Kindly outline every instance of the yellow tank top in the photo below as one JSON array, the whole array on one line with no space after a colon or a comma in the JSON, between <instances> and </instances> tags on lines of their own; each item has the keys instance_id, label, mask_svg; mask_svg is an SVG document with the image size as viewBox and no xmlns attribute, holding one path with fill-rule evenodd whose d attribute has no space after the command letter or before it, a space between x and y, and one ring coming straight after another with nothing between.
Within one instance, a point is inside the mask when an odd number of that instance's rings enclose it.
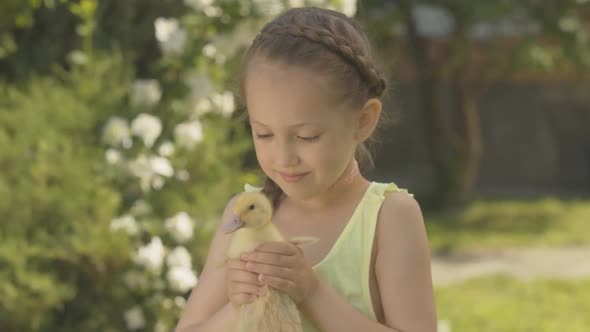
<instances>
[{"instance_id":1,"label":"yellow tank top","mask_svg":"<svg viewBox=\"0 0 590 332\"><path fill-rule=\"evenodd\" d=\"M352 305L363 314L371 319L376 320L376 316L372 303L369 287L370 266L374 235L379 211L386 194L390 192L407 192L407 190L401 189L392 183L385 183L371 182L344 229L322 261L313 266L314 271ZM303 320L303 332L319 332L318 328L308 319L304 315ZM260 190L256 187L245 185L245 191Z\"/></svg>"}]
</instances>

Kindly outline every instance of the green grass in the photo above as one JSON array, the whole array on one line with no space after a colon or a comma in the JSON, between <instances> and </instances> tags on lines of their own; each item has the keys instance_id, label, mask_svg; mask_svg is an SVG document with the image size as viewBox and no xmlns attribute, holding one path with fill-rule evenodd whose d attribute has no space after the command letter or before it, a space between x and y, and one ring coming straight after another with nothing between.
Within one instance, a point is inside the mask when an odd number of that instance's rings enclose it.
<instances>
[{"instance_id":1,"label":"green grass","mask_svg":"<svg viewBox=\"0 0 590 332\"><path fill-rule=\"evenodd\" d=\"M491 200L484 200L476 201L464 210L433 215L426 215L426 224L432 252L460 251L487 248L542 246L585 245L590 245L590 200L562 200L551 198L546 199L513 201Z\"/></svg>"},{"instance_id":2,"label":"green grass","mask_svg":"<svg viewBox=\"0 0 590 332\"><path fill-rule=\"evenodd\" d=\"M571 281L548 280L520 281L503 277L488 277L479 279L473 279L456 285L435 289L438 316L439 320L449 320L452 332L554 332L558 331L579 332L586 332L590 330L590 279Z\"/></svg>"}]
</instances>

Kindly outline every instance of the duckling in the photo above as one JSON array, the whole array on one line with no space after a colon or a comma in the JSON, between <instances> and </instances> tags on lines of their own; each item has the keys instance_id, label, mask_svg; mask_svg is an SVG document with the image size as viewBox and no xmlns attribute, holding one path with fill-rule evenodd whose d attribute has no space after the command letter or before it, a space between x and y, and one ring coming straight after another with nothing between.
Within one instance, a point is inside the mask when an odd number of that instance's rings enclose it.
<instances>
[{"instance_id":1,"label":"duckling","mask_svg":"<svg viewBox=\"0 0 590 332\"><path fill-rule=\"evenodd\" d=\"M234 206L235 217L230 223L225 225L226 234L233 233L225 258L238 259L242 253L253 251L260 244L273 241L286 241L278 229L272 222L273 209L272 205L266 196L259 192L244 192L237 197ZM239 306L235 332L302 332L302 326L300 314L294 301L286 293L267 287L265 294L258 297L254 302ZM300 237L289 240L297 245L314 243L318 240L312 237Z\"/></svg>"}]
</instances>

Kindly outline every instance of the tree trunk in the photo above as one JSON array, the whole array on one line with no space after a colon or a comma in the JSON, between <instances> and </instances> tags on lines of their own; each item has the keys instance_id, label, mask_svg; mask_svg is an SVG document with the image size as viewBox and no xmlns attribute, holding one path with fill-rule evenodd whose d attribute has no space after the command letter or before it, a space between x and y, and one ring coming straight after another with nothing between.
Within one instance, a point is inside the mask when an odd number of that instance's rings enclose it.
<instances>
[{"instance_id":1,"label":"tree trunk","mask_svg":"<svg viewBox=\"0 0 590 332\"><path fill-rule=\"evenodd\" d=\"M481 131L480 118L477 101L479 94L474 87L473 83L463 77L457 77L455 86L457 107L462 120L464 148L462 152L463 166L463 171L461 175L461 184L459 194L460 203L466 203L471 196L471 192L479 174L480 165L483 154L482 133Z\"/></svg>"},{"instance_id":2,"label":"tree trunk","mask_svg":"<svg viewBox=\"0 0 590 332\"><path fill-rule=\"evenodd\" d=\"M415 63L420 99L420 108L423 114L423 123L425 131L427 148L434 171L434 190L428 195L426 204L432 207L438 208L458 202L461 183L461 179L457 171L463 167L455 163L460 159L455 158L457 151L453 151L446 119L443 113L439 90L440 86L440 71L437 65L428 57L428 41L418 34L417 27L411 9L411 1L405 0L399 0L398 4L403 15L411 50L412 57Z\"/></svg>"}]
</instances>

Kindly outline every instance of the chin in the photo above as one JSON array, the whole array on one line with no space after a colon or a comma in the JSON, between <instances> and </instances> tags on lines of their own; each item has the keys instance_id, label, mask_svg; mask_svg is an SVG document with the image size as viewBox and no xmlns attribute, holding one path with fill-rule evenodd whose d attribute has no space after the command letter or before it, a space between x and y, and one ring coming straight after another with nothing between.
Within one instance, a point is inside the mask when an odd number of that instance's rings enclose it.
<instances>
[{"instance_id":1,"label":"chin","mask_svg":"<svg viewBox=\"0 0 590 332\"><path fill-rule=\"evenodd\" d=\"M291 197L298 198L310 196L310 194L313 190L312 189L313 186L308 183L289 183L284 181L280 178L271 178L281 189L285 194Z\"/></svg>"},{"instance_id":2,"label":"chin","mask_svg":"<svg viewBox=\"0 0 590 332\"><path fill-rule=\"evenodd\" d=\"M302 184L297 184L293 185L292 183L277 182L280 184L280 187L285 194L291 198L301 201L305 201L311 199L315 197L325 190L322 186L317 184L310 182Z\"/></svg>"}]
</instances>

